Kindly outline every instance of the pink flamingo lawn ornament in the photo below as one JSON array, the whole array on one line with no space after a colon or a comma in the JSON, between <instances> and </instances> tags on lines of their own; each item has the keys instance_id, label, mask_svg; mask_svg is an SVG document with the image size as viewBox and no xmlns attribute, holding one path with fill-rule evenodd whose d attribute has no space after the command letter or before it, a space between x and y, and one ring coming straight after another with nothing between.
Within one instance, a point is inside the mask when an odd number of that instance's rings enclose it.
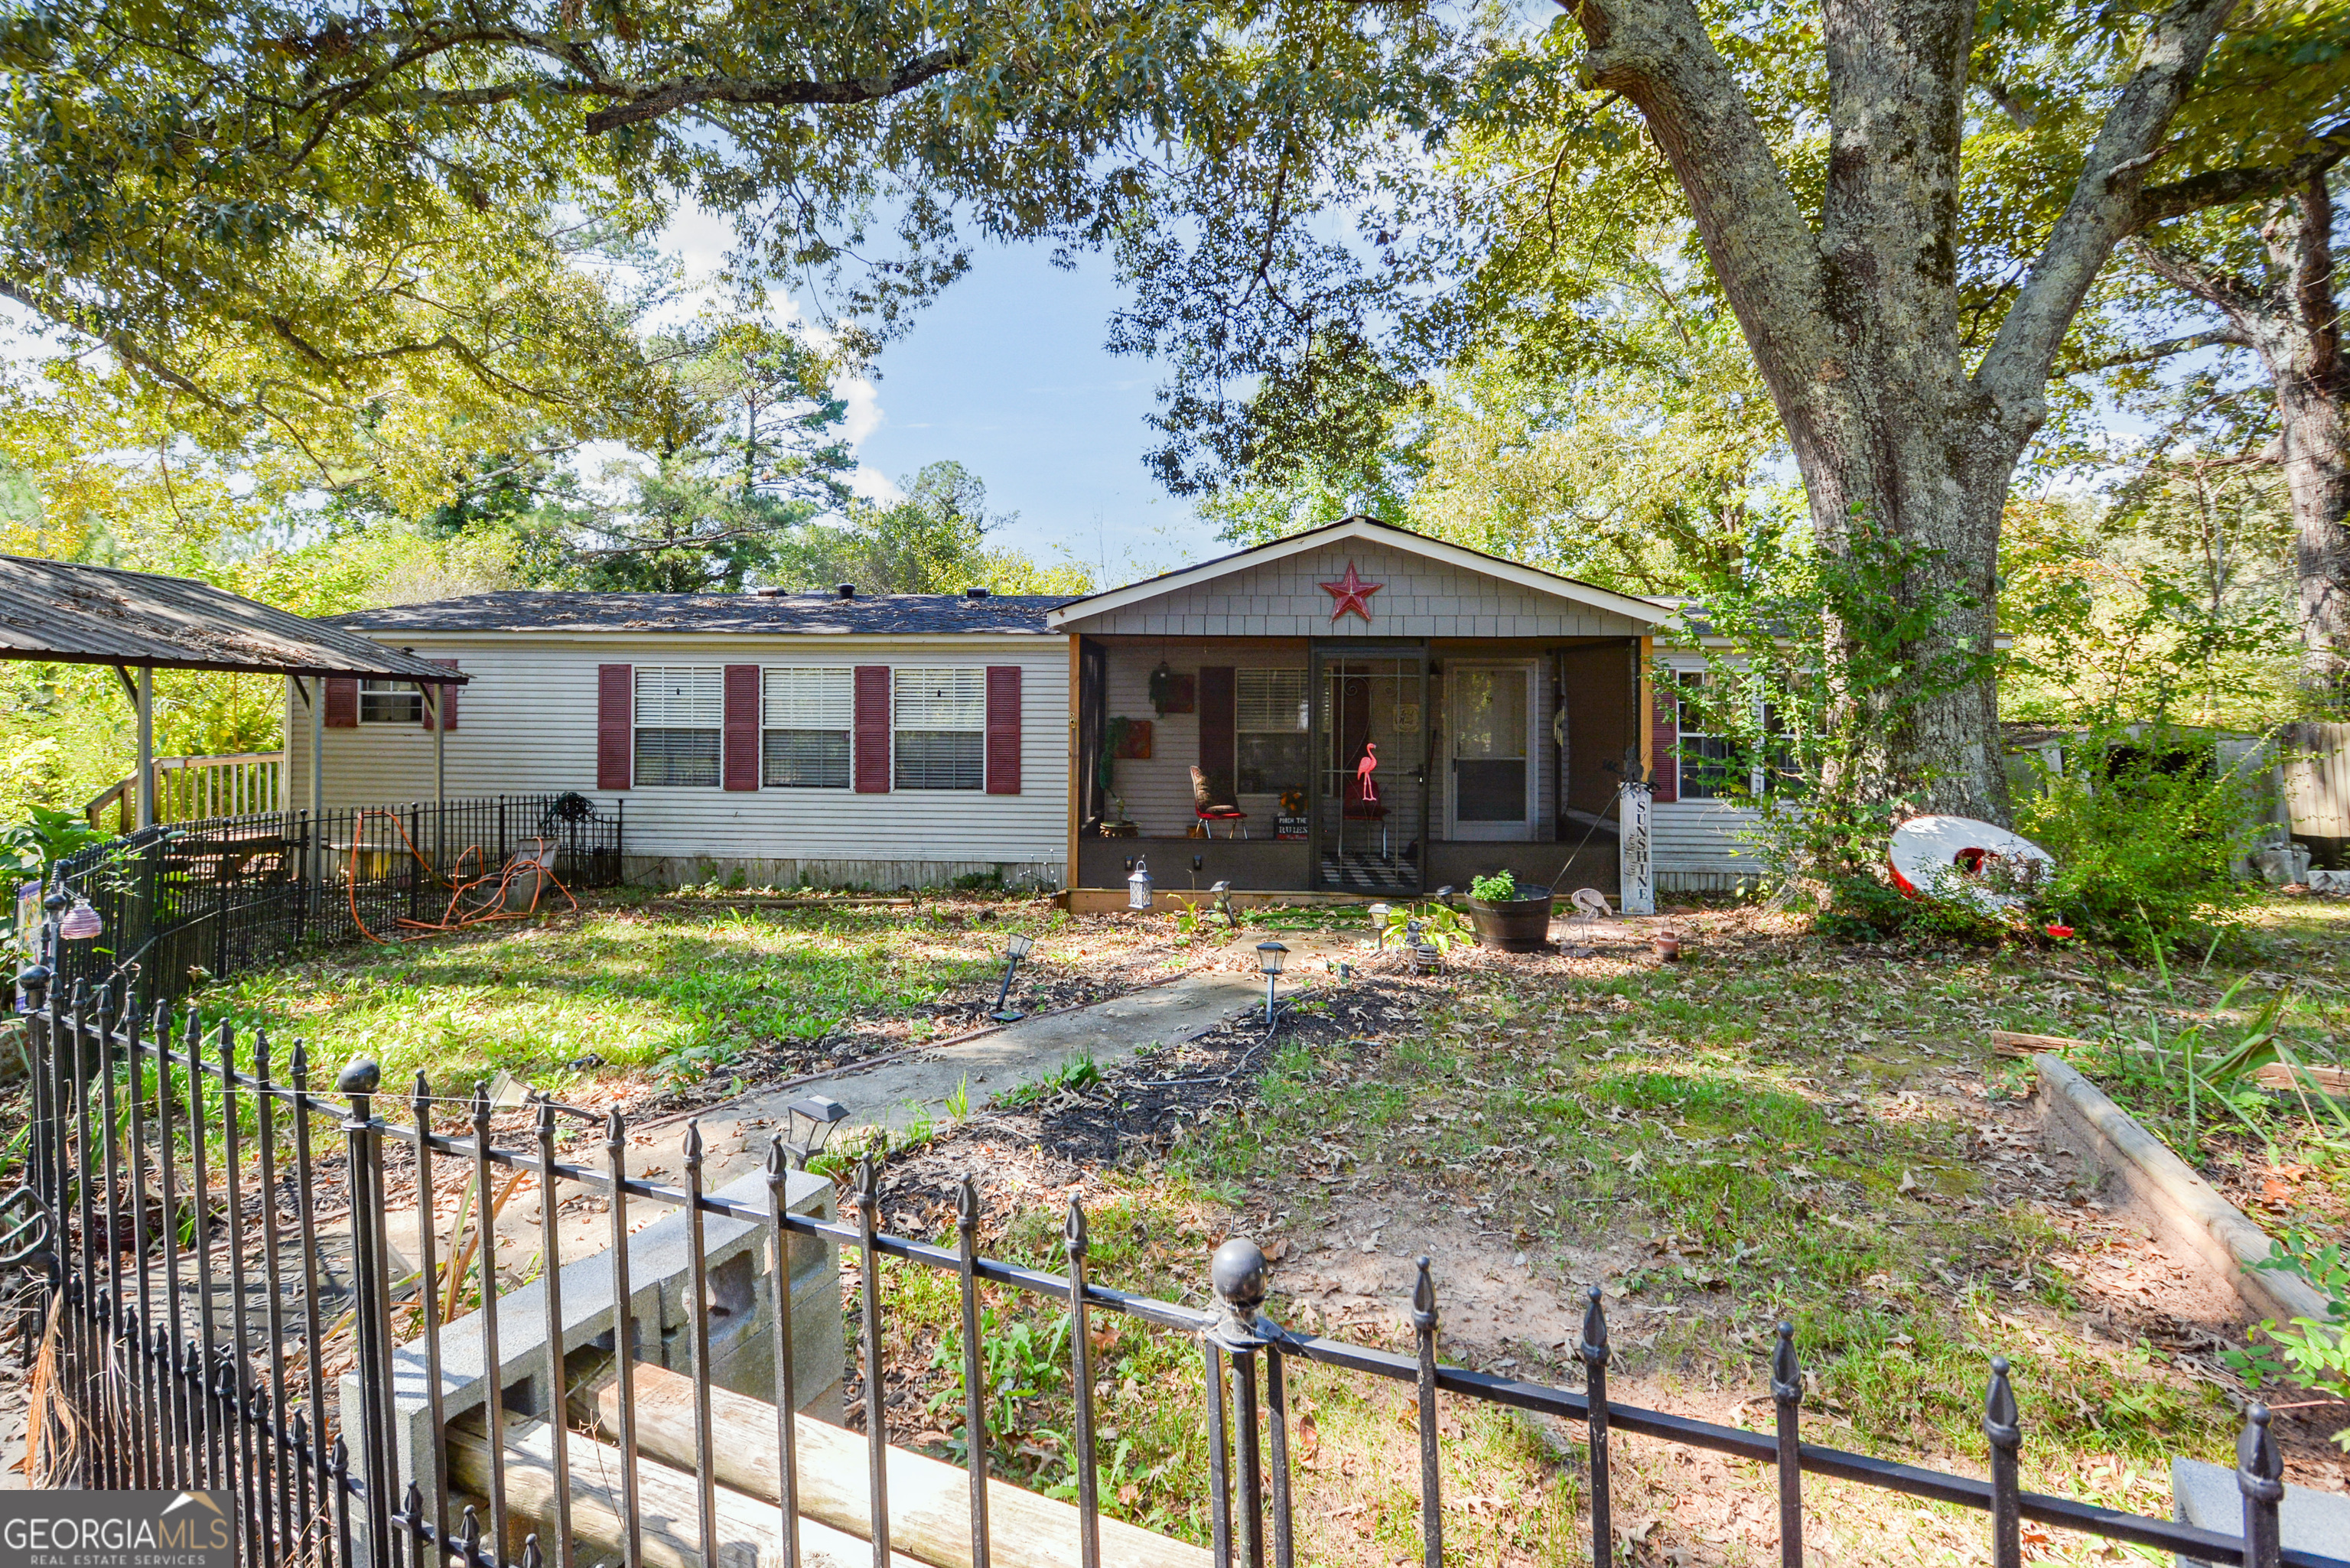
<instances>
[{"instance_id":1,"label":"pink flamingo lawn ornament","mask_svg":"<svg viewBox=\"0 0 2350 1568\"><path fill-rule=\"evenodd\" d=\"M1367 741L1365 744L1365 754L1359 761L1357 768L1357 799L1364 803L1377 802L1379 798L1373 778L1378 763L1374 742Z\"/></svg>"}]
</instances>

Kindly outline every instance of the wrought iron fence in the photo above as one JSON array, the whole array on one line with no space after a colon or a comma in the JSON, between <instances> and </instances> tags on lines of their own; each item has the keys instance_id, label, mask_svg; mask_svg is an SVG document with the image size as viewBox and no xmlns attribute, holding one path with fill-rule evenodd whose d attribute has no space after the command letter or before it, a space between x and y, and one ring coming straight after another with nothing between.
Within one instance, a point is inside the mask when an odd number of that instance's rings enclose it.
<instances>
[{"instance_id":1,"label":"wrought iron fence","mask_svg":"<svg viewBox=\"0 0 2350 1568\"><path fill-rule=\"evenodd\" d=\"M195 985L277 960L309 942L396 933L407 922L443 916L453 882L479 877L546 841L555 848L554 875L570 888L608 887L620 880L623 827L621 806L599 807L577 794L503 796L392 807L272 812L156 826L60 859L52 880L57 895L88 900L103 925L97 939L59 943L47 957L60 987L127 981L134 1009L177 1000Z\"/></svg>"},{"instance_id":2,"label":"wrought iron fence","mask_svg":"<svg viewBox=\"0 0 2350 1568\"><path fill-rule=\"evenodd\" d=\"M754 1226L773 1279L776 1455L761 1561L802 1562L802 1480L789 1278L795 1242L857 1251L862 1301L844 1324L867 1394L868 1536L876 1568L892 1562L881 1259L951 1275L958 1286L970 1511L968 1563L990 1563L989 1405L977 1287L990 1283L1066 1308L1077 1556L1086 1568L1105 1561L1089 1317L1115 1314L1194 1343L1201 1381L1213 1563L1291 1568L1300 1552L1292 1516L1290 1364L1306 1361L1409 1387L1418 1416L1420 1538L1426 1568L1444 1563L1440 1405L1471 1400L1552 1417L1582 1429L1589 1552L1597 1568L1612 1563L1611 1457L1627 1435L1708 1450L1776 1469L1783 1564L1804 1561L1805 1479L1822 1477L1981 1511L1997 1568L2021 1564L2022 1521L2246 1568L2350 1568L2342 1558L2280 1547L2281 1460L2264 1407L2251 1406L2236 1452L2245 1529L2241 1538L2020 1488L2020 1423L2004 1362L1991 1362L1984 1415L1988 1478L1952 1474L1802 1441L1803 1378L1791 1330L1782 1325L1770 1375L1775 1429L1757 1432L1623 1404L1609 1397L1610 1341L1598 1289L1592 1289L1581 1334L1582 1388L1553 1386L1441 1364L1438 1285L1424 1258L1410 1303L1413 1355L1292 1332L1264 1314L1271 1271L1253 1242L1228 1241L1210 1261L1212 1311L1128 1293L1090 1278L1086 1210L1068 1205L1061 1274L979 1256L975 1189L961 1185L956 1246L940 1246L881 1232L872 1165L858 1168L849 1222L788 1210L789 1147L779 1133L767 1151L764 1201L704 1191L699 1129L686 1127L681 1186L627 1175L627 1122L540 1100L528 1147L500 1147L485 1090L460 1101L434 1095L421 1073L407 1095L388 1094L371 1061L343 1067L330 1098L313 1089L299 1044L277 1077L268 1040L185 1020L175 1045L167 1012L116 1028L102 994L81 992L34 1017L34 1119L27 1186L0 1207L28 1215L0 1251L46 1268L50 1381L70 1405L35 1412L38 1438L78 1423L83 1441L40 1479L50 1484L223 1489L234 1495L243 1561L255 1568L503 1568L609 1560L642 1568L648 1532L663 1529L666 1561L721 1560L720 1440L739 1450L762 1433L714 1427L710 1311L691 1321L692 1504L649 1524L638 1502L651 1469L637 1444L639 1332L629 1278L630 1209L640 1203L683 1216L692 1303L708 1302L707 1223L729 1219ZM525 1509L508 1487L525 1461L521 1416L506 1411L495 1333L516 1292L499 1293L494 1226L480 1226L485 1468L478 1507L448 1480L442 1280L433 1222L420 1224L415 1275L393 1279L385 1227L387 1150L412 1165L427 1217L437 1160L458 1161L476 1213L494 1214L497 1179L539 1181L545 1413L528 1436L536 1490ZM581 1544L570 1456L595 1440L561 1418L571 1400L556 1191L565 1185L608 1203L612 1420L619 1540ZM432 1464L402 1464L395 1428L395 1355L412 1366L421 1352ZM557 1127L574 1115L602 1132L602 1166L557 1159ZM316 1213L330 1189L348 1200L348 1257L330 1257ZM397 1349L394 1299L413 1283L418 1339ZM357 1407L338 1410L324 1390L346 1362Z\"/></svg>"}]
</instances>

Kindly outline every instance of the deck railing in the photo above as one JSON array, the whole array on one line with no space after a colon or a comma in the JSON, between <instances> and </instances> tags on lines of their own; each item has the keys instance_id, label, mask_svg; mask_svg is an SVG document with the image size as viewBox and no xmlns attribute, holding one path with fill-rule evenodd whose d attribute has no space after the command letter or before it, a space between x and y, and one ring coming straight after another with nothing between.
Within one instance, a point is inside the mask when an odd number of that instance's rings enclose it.
<instances>
[{"instance_id":1,"label":"deck railing","mask_svg":"<svg viewBox=\"0 0 2350 1568\"><path fill-rule=\"evenodd\" d=\"M161 757L154 760L158 823L189 822L282 810L285 753L281 751ZM127 834L134 829L138 777L135 772L93 797L84 807L85 817L94 828L109 807L118 811L118 832Z\"/></svg>"}]
</instances>

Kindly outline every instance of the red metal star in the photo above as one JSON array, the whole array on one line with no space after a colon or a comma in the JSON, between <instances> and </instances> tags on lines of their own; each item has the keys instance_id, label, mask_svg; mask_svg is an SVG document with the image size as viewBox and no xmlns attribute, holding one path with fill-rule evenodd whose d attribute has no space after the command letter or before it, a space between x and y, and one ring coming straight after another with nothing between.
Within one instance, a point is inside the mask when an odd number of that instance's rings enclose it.
<instances>
[{"instance_id":1,"label":"red metal star","mask_svg":"<svg viewBox=\"0 0 2350 1568\"><path fill-rule=\"evenodd\" d=\"M1321 582L1319 586L1335 598L1330 619L1334 623L1347 612L1357 614L1367 624L1372 619L1367 599L1385 586L1378 583L1366 583L1360 579L1354 563L1350 559L1343 579Z\"/></svg>"}]
</instances>

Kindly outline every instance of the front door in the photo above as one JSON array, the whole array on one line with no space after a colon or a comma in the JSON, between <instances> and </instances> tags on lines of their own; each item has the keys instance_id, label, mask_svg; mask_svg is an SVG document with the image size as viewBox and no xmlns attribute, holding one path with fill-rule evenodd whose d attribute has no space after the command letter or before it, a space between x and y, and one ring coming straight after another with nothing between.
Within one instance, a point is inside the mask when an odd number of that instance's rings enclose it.
<instances>
[{"instance_id":1,"label":"front door","mask_svg":"<svg viewBox=\"0 0 2350 1568\"><path fill-rule=\"evenodd\" d=\"M1533 840L1538 795L1533 692L1534 668L1531 663L1455 662L1448 664L1446 837L1455 840Z\"/></svg>"},{"instance_id":2,"label":"front door","mask_svg":"<svg viewBox=\"0 0 2350 1568\"><path fill-rule=\"evenodd\" d=\"M1427 670L1425 651L1419 647L1344 646L1315 649L1311 671L1315 694L1312 744L1316 760L1313 790L1312 840L1316 888L1376 895L1408 895L1420 888L1427 777Z\"/></svg>"}]
</instances>

